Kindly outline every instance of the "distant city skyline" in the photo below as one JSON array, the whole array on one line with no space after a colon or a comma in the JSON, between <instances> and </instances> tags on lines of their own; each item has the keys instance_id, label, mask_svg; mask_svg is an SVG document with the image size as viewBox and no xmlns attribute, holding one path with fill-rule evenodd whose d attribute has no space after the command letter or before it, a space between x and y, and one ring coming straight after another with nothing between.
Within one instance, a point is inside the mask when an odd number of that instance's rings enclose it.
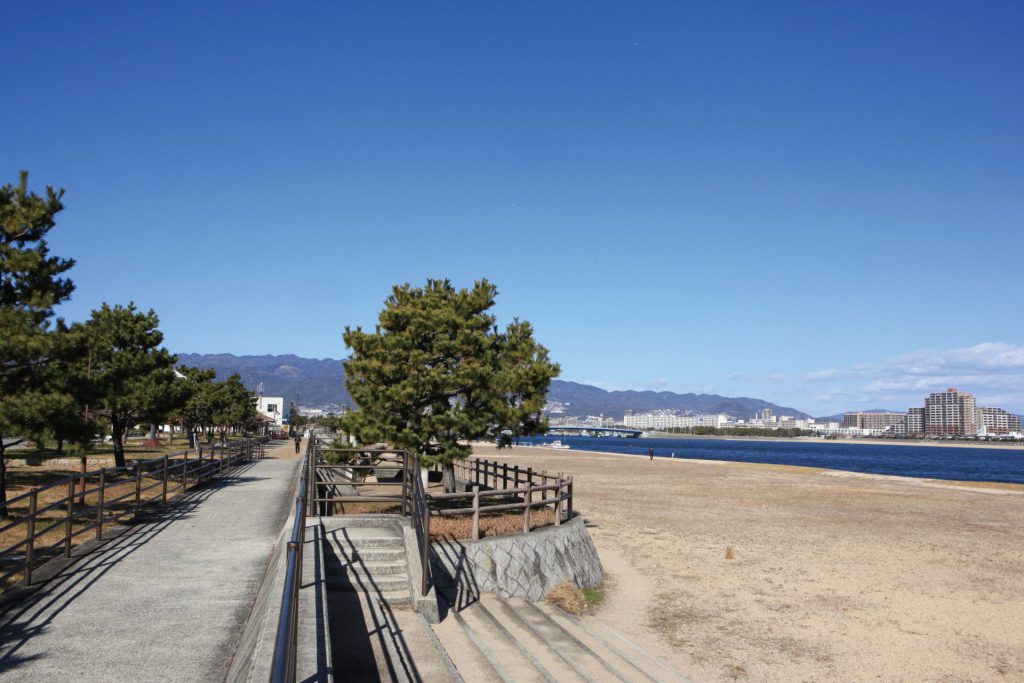
<instances>
[{"instance_id":1,"label":"distant city skyline","mask_svg":"<svg viewBox=\"0 0 1024 683\"><path fill-rule=\"evenodd\" d=\"M33 190L50 184L68 189L50 250L79 262L69 274L79 288L58 314L80 321L104 301L156 309L171 351L342 357L344 325L372 326L391 285L448 276L460 287L485 277L498 284L498 319L527 318L568 379L602 386L759 397L818 415L873 407L906 410L920 394L957 385L983 402L1024 413L1024 321L1012 306L1024 297L1017 261L1024 247L1024 130L1018 122L1024 108L1022 4L888 3L883 6L740 3L697 6L662 1L629 7L588 3L275 5L90 4L57 2L8 6L6 47L16 60L4 83L12 104L0 111L0 184L27 168Z\"/></svg>"}]
</instances>

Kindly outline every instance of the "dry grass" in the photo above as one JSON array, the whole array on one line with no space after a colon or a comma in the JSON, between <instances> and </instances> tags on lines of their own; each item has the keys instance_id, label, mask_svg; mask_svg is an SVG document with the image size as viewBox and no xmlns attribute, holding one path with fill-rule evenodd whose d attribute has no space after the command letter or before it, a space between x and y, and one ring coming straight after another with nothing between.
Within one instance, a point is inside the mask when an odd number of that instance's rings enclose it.
<instances>
[{"instance_id":1,"label":"dry grass","mask_svg":"<svg viewBox=\"0 0 1024 683\"><path fill-rule=\"evenodd\" d=\"M40 491L37 496L37 513L35 525L34 567L64 551L62 542L66 532L67 510L66 499L69 488L62 484ZM136 482L134 472L107 473L104 489L103 525L108 526L129 519L134 508ZM8 500L31 490L67 477L71 472L43 467L8 469L9 481L15 483L7 489ZM82 486L79 479L75 485L71 532L75 533L96 524L99 493L94 491L83 497L77 495ZM154 476L141 477L139 502L142 509L150 502L157 502L163 495L162 482L157 471ZM0 532L0 551L25 540L28 532L28 523L21 523ZM27 497L8 507L9 518L0 520L0 527L28 517L30 501ZM181 482L172 480L168 482L168 500L182 493ZM83 532L70 540L73 547L95 537L95 532ZM21 580L21 571L3 580L0 591L4 590ZM99 475L93 475L86 479L85 489L89 491L98 487ZM17 557L25 554L25 546L21 546L5 554ZM44 508L55 503L61 503L48 511ZM28 477L23 469L35 470ZM10 569L9 565L0 569L0 574ZM190 487L194 482L194 475L190 475Z\"/></svg>"},{"instance_id":2,"label":"dry grass","mask_svg":"<svg viewBox=\"0 0 1024 683\"><path fill-rule=\"evenodd\" d=\"M593 612L603 601L605 596L603 587L599 586L595 588L578 587L568 581L564 581L555 587L548 595L546 599L548 603L558 607L566 612L577 616Z\"/></svg>"},{"instance_id":3,"label":"dry grass","mask_svg":"<svg viewBox=\"0 0 1024 683\"><path fill-rule=\"evenodd\" d=\"M472 540L472 515L461 515L459 516L430 516L430 541L449 540ZM480 534L481 538L519 533L523 533L523 516L520 512L486 515L480 514ZM554 525L554 513L547 509L534 509L530 516L530 530Z\"/></svg>"},{"instance_id":4,"label":"dry grass","mask_svg":"<svg viewBox=\"0 0 1024 683\"><path fill-rule=\"evenodd\" d=\"M401 504L388 502L370 502L358 503L336 503L338 510L333 514L346 515L379 514L401 514L402 510Z\"/></svg>"}]
</instances>

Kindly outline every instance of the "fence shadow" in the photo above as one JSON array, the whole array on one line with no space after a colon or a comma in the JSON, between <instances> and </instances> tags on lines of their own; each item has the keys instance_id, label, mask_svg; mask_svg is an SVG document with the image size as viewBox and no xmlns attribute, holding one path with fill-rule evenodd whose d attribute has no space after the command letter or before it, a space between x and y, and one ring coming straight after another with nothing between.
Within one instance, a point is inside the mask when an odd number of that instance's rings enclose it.
<instances>
[{"instance_id":1,"label":"fence shadow","mask_svg":"<svg viewBox=\"0 0 1024 683\"><path fill-rule=\"evenodd\" d=\"M158 507L143 511L137 518L121 525L104 529L109 536L96 547L77 557L73 557L70 564L60 570L47 582L21 600L0 608L0 674L13 670L23 663L44 657L45 655L20 656L18 652L29 642L45 632L55 619L115 567L176 522L190 519L202 503L221 489L231 485L264 478L243 475L255 465L255 461L249 461L216 479L205 482Z\"/></svg>"}]
</instances>

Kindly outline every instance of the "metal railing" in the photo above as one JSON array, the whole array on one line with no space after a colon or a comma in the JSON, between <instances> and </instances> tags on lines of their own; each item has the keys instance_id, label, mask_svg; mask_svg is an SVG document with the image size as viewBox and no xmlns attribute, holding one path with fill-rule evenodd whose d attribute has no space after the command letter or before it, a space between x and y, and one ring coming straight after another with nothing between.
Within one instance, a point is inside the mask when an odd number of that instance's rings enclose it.
<instances>
[{"instance_id":1,"label":"metal railing","mask_svg":"<svg viewBox=\"0 0 1024 683\"><path fill-rule=\"evenodd\" d=\"M19 540L0 548L0 584L6 588L19 573L22 585L31 586L34 571L42 564L59 555L70 559L74 547L83 535L94 532L94 539L102 540L105 528L124 519L138 515L147 506L160 504L244 461L264 457L263 444L254 438L222 444L215 444L205 449L183 451L145 460L138 460L120 467L107 467L67 476L14 497L1 504L0 534L7 534L21 527L25 529Z\"/></svg>"},{"instance_id":2,"label":"metal railing","mask_svg":"<svg viewBox=\"0 0 1024 683\"><path fill-rule=\"evenodd\" d=\"M316 462L316 438L309 438L301 466L301 473L294 505L294 520L290 537L287 543L287 550L282 601L279 613L270 678L271 683L294 683L296 676L296 658L298 635L299 592L302 586L302 571L307 513L310 505L309 486Z\"/></svg>"}]
</instances>

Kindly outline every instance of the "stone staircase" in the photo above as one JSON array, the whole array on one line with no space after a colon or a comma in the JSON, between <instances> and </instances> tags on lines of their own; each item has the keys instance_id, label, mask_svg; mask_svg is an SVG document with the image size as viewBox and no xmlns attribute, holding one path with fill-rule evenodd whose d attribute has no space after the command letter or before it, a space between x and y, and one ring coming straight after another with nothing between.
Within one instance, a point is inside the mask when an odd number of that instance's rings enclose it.
<instances>
[{"instance_id":1,"label":"stone staircase","mask_svg":"<svg viewBox=\"0 0 1024 683\"><path fill-rule=\"evenodd\" d=\"M410 604L410 591L406 555L401 529L390 526L348 526L328 531L327 540L333 553L329 553L327 563L328 591L364 592L393 606Z\"/></svg>"},{"instance_id":2,"label":"stone staircase","mask_svg":"<svg viewBox=\"0 0 1024 683\"><path fill-rule=\"evenodd\" d=\"M579 619L548 605L484 593L474 604L458 612L452 611L445 620L432 628L461 676L467 682L496 682L545 681L549 683L569 681L687 683L685 677L601 621L591 617Z\"/></svg>"}]
</instances>

